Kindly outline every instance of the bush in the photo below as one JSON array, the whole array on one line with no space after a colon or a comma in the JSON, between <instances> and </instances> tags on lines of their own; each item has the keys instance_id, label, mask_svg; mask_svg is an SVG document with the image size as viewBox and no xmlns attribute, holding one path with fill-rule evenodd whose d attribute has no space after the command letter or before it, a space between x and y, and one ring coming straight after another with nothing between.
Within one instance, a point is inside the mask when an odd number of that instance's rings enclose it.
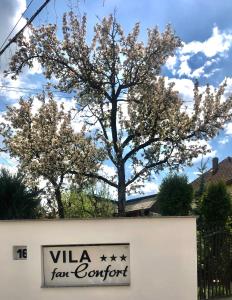
<instances>
[{"instance_id":1,"label":"bush","mask_svg":"<svg viewBox=\"0 0 232 300\"><path fill-rule=\"evenodd\" d=\"M38 213L37 208L39 206L40 200L38 197L38 192L34 190L28 189L24 183L23 184L23 179L21 175L17 174L18 175L12 175L6 170L2 169L0 172L0 219L27 219L36 218Z\"/></svg>"},{"instance_id":2,"label":"bush","mask_svg":"<svg viewBox=\"0 0 232 300\"><path fill-rule=\"evenodd\" d=\"M213 183L209 185L206 191L203 196L202 202L201 213L203 220L204 224L213 224L221 226L225 226L231 215L232 210L231 203L231 198L229 193L224 182L218 182L220 183L213 184Z\"/></svg>"},{"instance_id":3,"label":"bush","mask_svg":"<svg viewBox=\"0 0 232 300\"><path fill-rule=\"evenodd\" d=\"M187 177L184 175L180 176L176 174L170 175L163 180L160 187L160 191L158 195L158 199L160 210L161 215L170 216L181 216L188 215L191 209L191 205L193 198L193 191L192 187L188 182Z\"/></svg>"}]
</instances>

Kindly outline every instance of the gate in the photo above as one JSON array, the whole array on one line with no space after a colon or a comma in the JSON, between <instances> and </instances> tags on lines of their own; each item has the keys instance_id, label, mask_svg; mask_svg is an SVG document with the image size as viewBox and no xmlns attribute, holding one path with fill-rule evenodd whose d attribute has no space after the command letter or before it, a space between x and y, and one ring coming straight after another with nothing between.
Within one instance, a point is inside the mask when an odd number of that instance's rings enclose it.
<instances>
[{"instance_id":1,"label":"gate","mask_svg":"<svg viewBox=\"0 0 232 300\"><path fill-rule=\"evenodd\" d=\"M198 299L211 299L219 297L232 296L232 288L231 284L232 280L232 233L230 229L228 229L217 227L209 228L200 228L198 231Z\"/></svg>"}]
</instances>

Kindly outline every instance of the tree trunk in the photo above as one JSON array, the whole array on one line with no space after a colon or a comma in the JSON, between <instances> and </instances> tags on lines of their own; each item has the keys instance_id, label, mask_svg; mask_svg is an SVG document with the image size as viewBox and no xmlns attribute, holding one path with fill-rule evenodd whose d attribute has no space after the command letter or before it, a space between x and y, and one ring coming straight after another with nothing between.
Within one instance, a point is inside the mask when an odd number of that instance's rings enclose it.
<instances>
[{"instance_id":1,"label":"tree trunk","mask_svg":"<svg viewBox=\"0 0 232 300\"><path fill-rule=\"evenodd\" d=\"M61 193L59 188L56 188L55 191L55 196L58 207L58 213L60 218L64 218L64 209L63 204L61 198Z\"/></svg>"},{"instance_id":2,"label":"tree trunk","mask_svg":"<svg viewBox=\"0 0 232 300\"><path fill-rule=\"evenodd\" d=\"M118 215L121 216L125 216L125 212L126 198L126 193L125 176L125 167L123 163L118 169Z\"/></svg>"}]
</instances>

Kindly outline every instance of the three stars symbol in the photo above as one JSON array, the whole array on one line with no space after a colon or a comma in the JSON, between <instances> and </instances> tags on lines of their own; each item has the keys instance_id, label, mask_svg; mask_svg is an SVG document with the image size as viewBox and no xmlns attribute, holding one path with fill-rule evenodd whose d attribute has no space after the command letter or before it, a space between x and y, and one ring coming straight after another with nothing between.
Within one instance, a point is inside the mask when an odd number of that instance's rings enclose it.
<instances>
[{"instance_id":1,"label":"three stars symbol","mask_svg":"<svg viewBox=\"0 0 232 300\"><path fill-rule=\"evenodd\" d=\"M116 261L117 257L118 256L115 256L114 254L108 258L112 259L110 260L112 261ZM107 256L106 256L103 254L100 258L102 262L107 260ZM127 256L124 255L124 253L121 257L120 255L121 261L126 261Z\"/></svg>"}]
</instances>

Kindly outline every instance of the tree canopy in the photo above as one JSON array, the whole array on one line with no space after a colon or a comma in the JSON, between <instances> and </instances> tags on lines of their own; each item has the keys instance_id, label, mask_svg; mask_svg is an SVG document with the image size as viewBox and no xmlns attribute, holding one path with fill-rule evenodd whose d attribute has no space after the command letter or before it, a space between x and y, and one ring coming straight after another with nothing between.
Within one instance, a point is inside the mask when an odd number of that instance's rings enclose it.
<instances>
[{"instance_id":1,"label":"tree canopy","mask_svg":"<svg viewBox=\"0 0 232 300\"><path fill-rule=\"evenodd\" d=\"M49 92L47 101L44 93L37 97L41 105L38 109L33 111L33 104L35 99L31 98L26 100L22 99L19 102L19 107L10 107L7 112L6 119L9 123L11 131L8 131L5 137L5 143L11 155L18 158L21 171L25 174L25 178L29 184L33 185L41 179L46 180L53 190L58 208L59 217L64 217L64 211L61 199L61 189L65 179L72 179L75 175L75 182L80 186L86 178L83 174L89 173L89 177L97 171L104 156L104 152L100 149L96 149L91 139L86 137L83 130L75 133L71 125L71 112L65 112L64 106L59 104L53 99L53 95Z\"/></svg>"},{"instance_id":2,"label":"tree canopy","mask_svg":"<svg viewBox=\"0 0 232 300\"><path fill-rule=\"evenodd\" d=\"M158 194L158 201L161 215L168 216L181 216L188 215L191 209L191 205L193 198L193 190L192 186L188 182L187 177L184 175L171 174L164 179L161 184L159 193Z\"/></svg>"},{"instance_id":3,"label":"tree canopy","mask_svg":"<svg viewBox=\"0 0 232 300\"><path fill-rule=\"evenodd\" d=\"M146 42L139 40L140 26L137 22L131 31L126 35L114 16L105 17L94 28L94 33L91 42L87 36L87 20L85 16L80 19L71 12L63 15L63 38L58 38L56 25L49 25L38 28L31 26L29 37L20 36L17 41L18 49L12 59L7 73L14 78L20 73L25 66L32 67L35 61L41 64L45 77L50 80L54 76L57 81L54 87L61 91L75 94L80 113L84 114L88 133L98 140L98 144L105 149L107 156L115 170L116 176L105 176L97 177L118 190L119 213L123 215L125 211L126 191L128 193L145 179L167 167L176 168L184 164L190 164L193 158L205 153L208 149L199 142L213 138L227 121L231 120L232 98L223 99L225 84L213 92L208 85L205 91L201 92L197 83L194 88L193 107L191 114L185 107L184 102L172 83L162 76L161 69L169 57L173 55L177 48L181 46L181 42L169 25L161 34L157 27L148 29Z\"/></svg>"},{"instance_id":4,"label":"tree canopy","mask_svg":"<svg viewBox=\"0 0 232 300\"><path fill-rule=\"evenodd\" d=\"M205 225L214 225L225 226L225 225L228 220L232 215L232 206L231 197L228 191L224 182L220 182L218 183L212 183L208 186L206 191L203 196L201 210L201 214Z\"/></svg>"}]
</instances>

